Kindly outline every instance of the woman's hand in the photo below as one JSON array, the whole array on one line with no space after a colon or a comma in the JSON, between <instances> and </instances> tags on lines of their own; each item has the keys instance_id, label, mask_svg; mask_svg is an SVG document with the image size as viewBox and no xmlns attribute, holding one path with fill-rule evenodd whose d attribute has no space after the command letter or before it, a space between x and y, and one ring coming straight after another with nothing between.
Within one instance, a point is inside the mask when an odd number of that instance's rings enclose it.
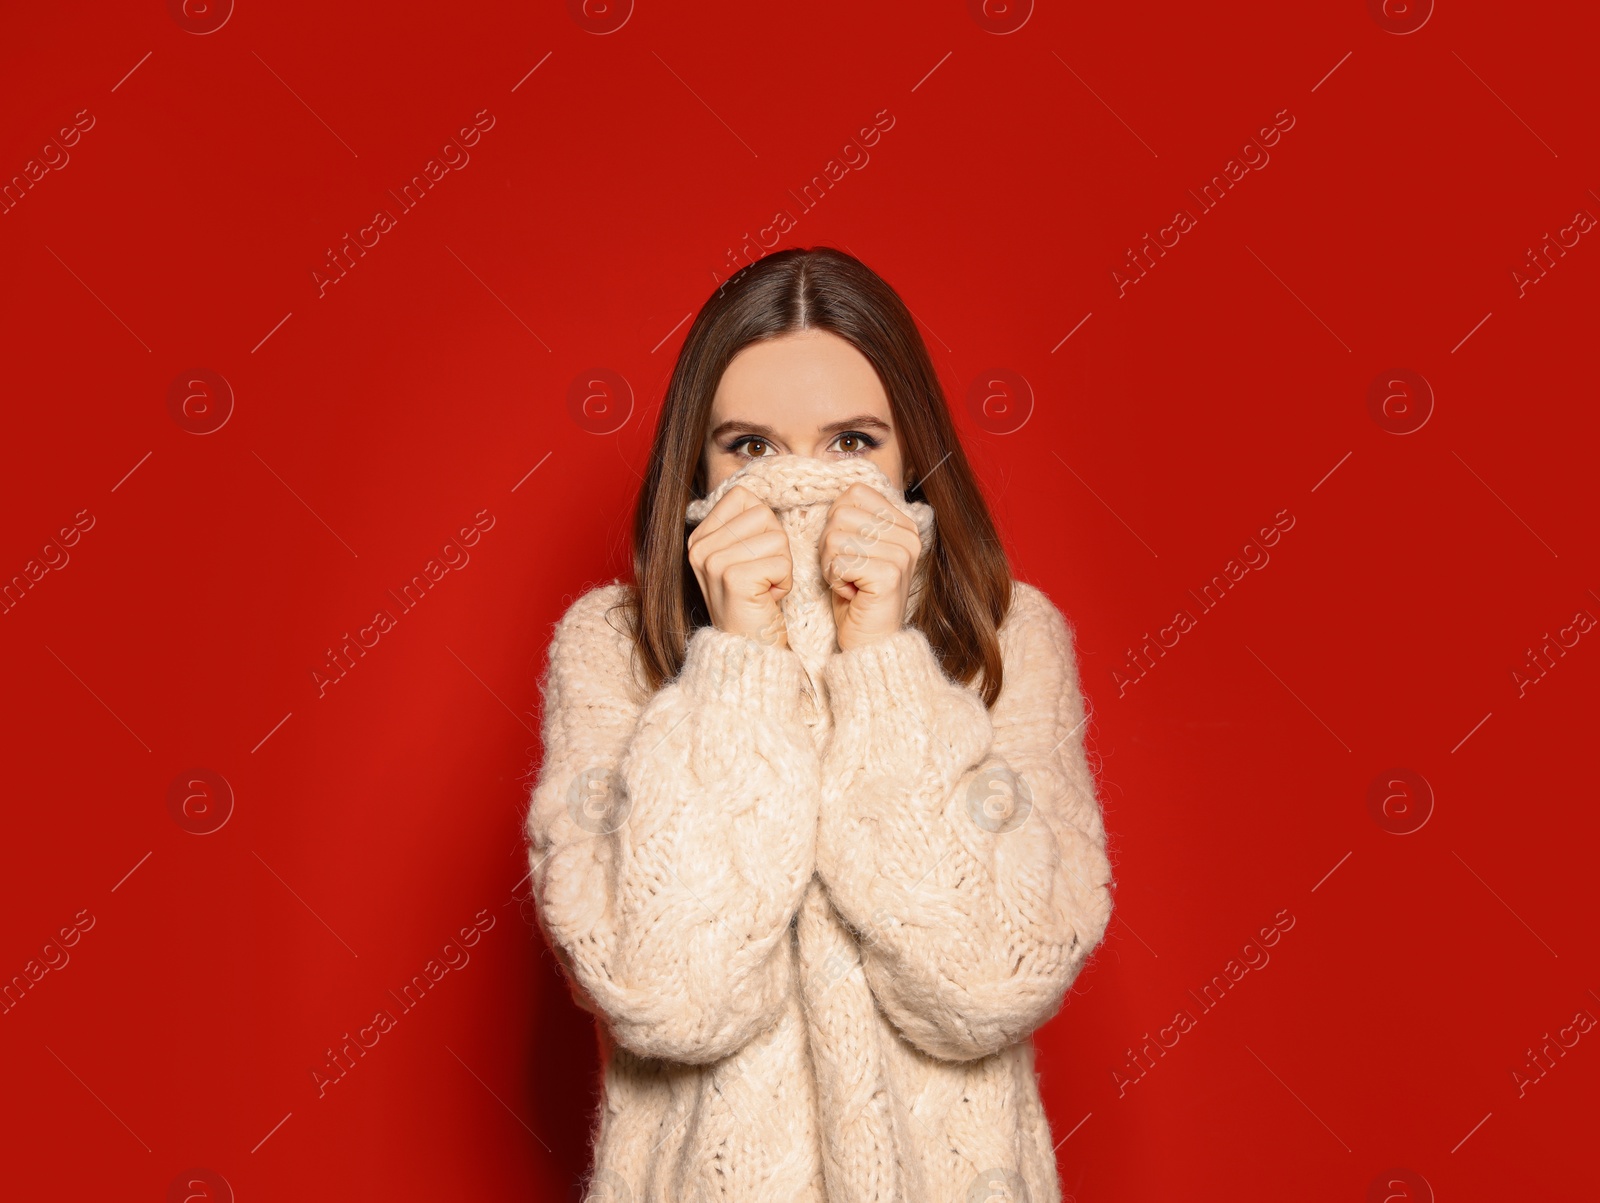
<instances>
[{"instance_id":1,"label":"woman's hand","mask_svg":"<svg viewBox=\"0 0 1600 1203\"><path fill-rule=\"evenodd\" d=\"M903 629L916 561L921 552L921 538L916 524L873 488L859 483L846 490L831 504L819 545L822 577L832 590L832 601L839 648L847 651Z\"/></svg>"},{"instance_id":2,"label":"woman's hand","mask_svg":"<svg viewBox=\"0 0 1600 1203\"><path fill-rule=\"evenodd\" d=\"M787 647L786 629L779 603L792 587L792 564L788 536L774 512L743 486L733 486L688 536L687 551L714 626L726 632L743 634L770 645Z\"/></svg>"}]
</instances>

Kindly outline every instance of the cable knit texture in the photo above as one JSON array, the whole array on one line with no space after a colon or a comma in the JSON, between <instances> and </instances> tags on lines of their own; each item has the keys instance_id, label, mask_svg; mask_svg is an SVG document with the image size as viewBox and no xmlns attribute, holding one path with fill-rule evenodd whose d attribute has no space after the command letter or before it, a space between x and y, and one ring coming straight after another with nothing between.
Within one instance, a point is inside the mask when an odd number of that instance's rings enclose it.
<instances>
[{"instance_id":1,"label":"cable knit texture","mask_svg":"<svg viewBox=\"0 0 1600 1203\"><path fill-rule=\"evenodd\" d=\"M604 1041L604 1097L595 1132L594 1203L953 1203L1061 1199L1052 1140L1039 1098L1031 1033L1053 1015L1110 921L1112 876L1100 806L1084 753L1084 712L1069 625L1041 590L1019 582L1000 636L1006 675L995 707L945 675L925 635L913 628L840 652L817 552L828 503L855 482L870 484L916 522L926 551L934 538L933 510L903 494L869 461L759 457L687 510L686 533L733 484L746 486L778 514L790 539L795 585L782 602L789 648L706 627L692 634L681 674L648 697L633 670L631 642L610 610L625 594L617 582L585 592L558 623L544 685L544 759L526 820L538 922Z\"/></svg>"}]
</instances>

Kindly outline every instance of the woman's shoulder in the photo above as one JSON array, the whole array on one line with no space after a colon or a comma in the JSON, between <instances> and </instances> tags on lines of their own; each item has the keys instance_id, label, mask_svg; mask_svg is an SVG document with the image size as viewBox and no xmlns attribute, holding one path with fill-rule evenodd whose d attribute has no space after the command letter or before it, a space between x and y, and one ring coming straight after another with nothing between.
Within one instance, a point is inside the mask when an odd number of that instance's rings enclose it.
<instances>
[{"instance_id":1,"label":"woman's shoulder","mask_svg":"<svg viewBox=\"0 0 1600 1203\"><path fill-rule=\"evenodd\" d=\"M1026 637L1044 635L1050 639L1065 638L1069 645L1073 636L1073 627L1062 611L1041 587L1012 578L1011 603L999 629L1002 644L1023 642Z\"/></svg>"},{"instance_id":2,"label":"woman's shoulder","mask_svg":"<svg viewBox=\"0 0 1600 1203\"><path fill-rule=\"evenodd\" d=\"M557 638L566 635L585 636L602 635L607 630L620 637L628 638L628 630L620 609L629 598L631 587L622 581L615 579L609 582L591 586L581 593L569 604L556 625Z\"/></svg>"},{"instance_id":3,"label":"woman's shoulder","mask_svg":"<svg viewBox=\"0 0 1600 1203\"><path fill-rule=\"evenodd\" d=\"M1076 683L1078 674L1074 627L1048 594L1039 586L1013 579L1010 608L998 631L1006 680L1024 692L1037 687L1055 689L1063 682ZM1016 701L1017 691L1013 690L1012 702Z\"/></svg>"},{"instance_id":4,"label":"woman's shoulder","mask_svg":"<svg viewBox=\"0 0 1600 1203\"><path fill-rule=\"evenodd\" d=\"M555 625L549 649L549 671L552 676L579 676L591 679L616 679L620 683L632 674L634 644L629 604L632 592L631 586L617 579L587 589L571 602Z\"/></svg>"}]
</instances>

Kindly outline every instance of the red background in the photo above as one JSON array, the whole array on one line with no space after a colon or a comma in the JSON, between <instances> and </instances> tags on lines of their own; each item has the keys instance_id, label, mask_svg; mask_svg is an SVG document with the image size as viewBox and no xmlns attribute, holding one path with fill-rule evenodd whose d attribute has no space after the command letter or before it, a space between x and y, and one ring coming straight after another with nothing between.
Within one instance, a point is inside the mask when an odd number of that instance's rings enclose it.
<instances>
[{"instance_id":1,"label":"red background","mask_svg":"<svg viewBox=\"0 0 1600 1203\"><path fill-rule=\"evenodd\" d=\"M1512 270L1582 209L1600 216L1591 77L1595 27L1579 6L1444 3L1413 33L1362 3L1039 7L1019 30L960 3L640 6L611 34L561 5L242 4L211 34L149 2L15 6L5 17L0 172L9 180L80 110L93 126L0 220L6 397L0 574L20 573L77 513L94 525L0 619L7 702L0 978L21 974L74 914L94 925L0 1017L8 1197L157 1199L200 1166L215 1198L570 1199L585 1166L597 1060L593 1035L532 925L520 833L549 628L577 592L626 569L626 517L673 354L735 247L789 209L788 245L845 245L886 276L918 315L1022 579L1042 585L1074 622L1120 892L1108 940L1037 1044L1065 1190L1082 1201L1249 1197L1359 1200L1396 1168L1419 1176L1374 1198L1592 1198L1600 1031L1583 1037L1525 1090L1512 1076L1581 1009L1600 1017L1590 813L1599 632L1583 635L1519 690L1527 652L1600 605L1592 493L1593 328L1600 231L1584 235L1521 295ZM321 296L312 271L482 110L494 120L461 164ZM482 911L494 926L321 1098L312 1071ZM494 525L323 697L312 672L481 511ZM1367 792L1398 767L1420 775L1434 799L1422 829L1398 836L1374 818ZM167 790L199 766L227 781L226 824L197 836L173 818ZM196 435L169 412L168 390L202 370L222 376L234 397L221 428ZM1189 197L1280 112L1294 124L1212 212ZM1210 613L1192 599L1281 510L1295 523ZM809 212L791 197L879 114L893 125ZM1121 297L1111 271L1182 207L1197 223ZM1113 675L1183 607L1196 623L1125 691ZM1196 1024L1141 1072L1127 1056L1183 1009ZM606 410L569 408L569 388L602 371L626 381ZM1431 388L1373 418L1369 385L1416 372ZM1190 994L1247 955L1258 962L1206 1013ZM1244 946L1282 910L1295 921L1264 963ZM968 405L1002 379L1005 404Z\"/></svg>"}]
</instances>

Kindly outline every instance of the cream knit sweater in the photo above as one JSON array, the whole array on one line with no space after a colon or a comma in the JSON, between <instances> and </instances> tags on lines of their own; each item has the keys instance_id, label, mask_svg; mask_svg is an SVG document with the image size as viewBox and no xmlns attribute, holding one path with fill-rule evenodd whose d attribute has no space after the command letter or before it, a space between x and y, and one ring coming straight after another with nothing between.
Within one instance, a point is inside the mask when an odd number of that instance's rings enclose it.
<instances>
[{"instance_id":1,"label":"cream knit sweater","mask_svg":"<svg viewBox=\"0 0 1600 1203\"><path fill-rule=\"evenodd\" d=\"M1019 582L1000 634L1006 675L995 708L944 675L925 635L913 628L841 653L816 552L828 502L856 481L871 484L917 521L926 549L934 531L931 507L910 502L868 461L759 457L687 512L692 525L736 482L750 489L778 513L791 539L795 585L783 603L789 649L705 626L692 634L681 674L648 697L632 671L630 639L606 618L624 591L615 583L585 592L558 623L544 683L544 758L526 821L539 925L601 1032L605 1079L588 1197L596 1203L955 1203L1061 1199L1051 1137L1038 1092L1031 1033L1052 1016L1108 924L1112 905L1105 830L1083 744L1084 713L1069 626L1041 590Z\"/></svg>"}]
</instances>

